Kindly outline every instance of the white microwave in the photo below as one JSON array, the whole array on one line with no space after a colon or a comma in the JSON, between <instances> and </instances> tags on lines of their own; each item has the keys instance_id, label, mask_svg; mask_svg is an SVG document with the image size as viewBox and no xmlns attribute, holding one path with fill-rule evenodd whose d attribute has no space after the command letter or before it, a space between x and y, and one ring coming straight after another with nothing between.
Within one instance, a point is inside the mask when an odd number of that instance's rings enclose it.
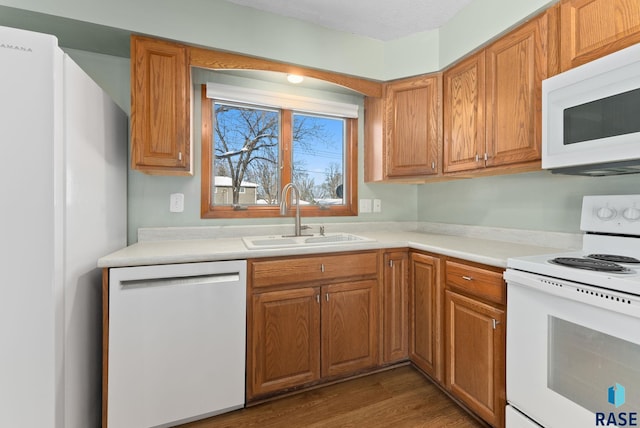
<instances>
[{"instance_id":1,"label":"white microwave","mask_svg":"<svg viewBox=\"0 0 640 428\"><path fill-rule=\"evenodd\" d=\"M632 46L547 79L542 82L542 168L558 173L595 176L640 173L640 43Z\"/></svg>"}]
</instances>

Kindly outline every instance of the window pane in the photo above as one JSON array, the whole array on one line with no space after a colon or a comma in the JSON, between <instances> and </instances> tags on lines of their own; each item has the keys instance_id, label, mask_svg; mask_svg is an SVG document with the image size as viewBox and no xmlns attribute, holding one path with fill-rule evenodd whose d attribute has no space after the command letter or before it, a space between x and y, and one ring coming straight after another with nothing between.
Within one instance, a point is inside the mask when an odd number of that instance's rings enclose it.
<instances>
[{"instance_id":1,"label":"window pane","mask_svg":"<svg viewBox=\"0 0 640 428\"><path fill-rule=\"evenodd\" d=\"M343 180L345 173L345 138L346 124L344 119L294 113L293 118L292 180L301 192L301 200L309 204L328 205L344 204L345 198Z\"/></svg>"},{"instance_id":2,"label":"window pane","mask_svg":"<svg viewBox=\"0 0 640 428\"><path fill-rule=\"evenodd\" d=\"M278 111L224 103L214 102L214 125L213 193L212 198L214 205L277 205L279 182L279 152L280 116Z\"/></svg>"}]
</instances>

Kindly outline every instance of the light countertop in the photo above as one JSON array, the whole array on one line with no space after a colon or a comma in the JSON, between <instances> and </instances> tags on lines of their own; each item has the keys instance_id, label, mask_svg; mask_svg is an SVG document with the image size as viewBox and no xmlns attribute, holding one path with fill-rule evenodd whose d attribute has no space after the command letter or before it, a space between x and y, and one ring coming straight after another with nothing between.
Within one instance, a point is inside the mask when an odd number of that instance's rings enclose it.
<instances>
[{"instance_id":1,"label":"light countertop","mask_svg":"<svg viewBox=\"0 0 640 428\"><path fill-rule=\"evenodd\" d=\"M415 231L389 231L359 232L355 234L375 240L358 243L334 244L323 246L249 250L240 237L224 237L212 239L184 239L148 241L136 243L99 259L97 264L100 268L228 260L326 253L407 247L498 267L506 267L507 258L513 257L562 252L567 248L541 246L473 237Z\"/></svg>"}]
</instances>

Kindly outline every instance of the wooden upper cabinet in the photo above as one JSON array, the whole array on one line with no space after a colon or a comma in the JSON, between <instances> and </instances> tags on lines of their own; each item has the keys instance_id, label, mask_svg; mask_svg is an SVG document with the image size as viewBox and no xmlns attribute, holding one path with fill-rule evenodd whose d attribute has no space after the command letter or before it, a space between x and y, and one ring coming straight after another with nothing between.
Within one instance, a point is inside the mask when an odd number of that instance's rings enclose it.
<instances>
[{"instance_id":1,"label":"wooden upper cabinet","mask_svg":"<svg viewBox=\"0 0 640 428\"><path fill-rule=\"evenodd\" d=\"M441 116L442 80L441 74L430 74L388 82L384 88L384 96L380 98L372 97L365 97L365 182L388 181L435 176L441 174L442 142L442 120Z\"/></svg>"},{"instance_id":2,"label":"wooden upper cabinet","mask_svg":"<svg viewBox=\"0 0 640 428\"><path fill-rule=\"evenodd\" d=\"M467 58L445 71L444 78L444 172L452 172L475 169L479 167L485 152L484 118L485 98L485 53L482 51Z\"/></svg>"},{"instance_id":3,"label":"wooden upper cabinet","mask_svg":"<svg viewBox=\"0 0 640 428\"><path fill-rule=\"evenodd\" d=\"M557 71L557 9L552 7L548 11L517 28L493 43L483 50L463 60L444 72L444 172L451 173L501 166L528 165L541 159L541 81ZM531 168L539 166L535 162Z\"/></svg>"},{"instance_id":4,"label":"wooden upper cabinet","mask_svg":"<svg viewBox=\"0 0 640 428\"><path fill-rule=\"evenodd\" d=\"M131 99L132 169L152 174L171 175L192 175L191 159L190 80L189 49L185 46L160 40L136 36L131 37Z\"/></svg>"},{"instance_id":5,"label":"wooden upper cabinet","mask_svg":"<svg viewBox=\"0 0 640 428\"><path fill-rule=\"evenodd\" d=\"M486 128L486 151L487 155L486 166L502 165L539 160L541 156L541 130L542 104L541 100L542 80L547 77L547 19L544 17L532 20L486 48L486 89L487 93Z\"/></svg>"},{"instance_id":6,"label":"wooden upper cabinet","mask_svg":"<svg viewBox=\"0 0 640 428\"><path fill-rule=\"evenodd\" d=\"M388 128L386 170L388 177L399 177L433 175L438 173L441 167L441 121L440 117L441 83L441 74L405 79L389 83L386 90L386 113Z\"/></svg>"},{"instance_id":7,"label":"wooden upper cabinet","mask_svg":"<svg viewBox=\"0 0 640 428\"><path fill-rule=\"evenodd\" d=\"M561 46L560 51L562 72L621 49L640 42L640 2L636 0L563 0L560 5L561 27Z\"/></svg>"}]
</instances>

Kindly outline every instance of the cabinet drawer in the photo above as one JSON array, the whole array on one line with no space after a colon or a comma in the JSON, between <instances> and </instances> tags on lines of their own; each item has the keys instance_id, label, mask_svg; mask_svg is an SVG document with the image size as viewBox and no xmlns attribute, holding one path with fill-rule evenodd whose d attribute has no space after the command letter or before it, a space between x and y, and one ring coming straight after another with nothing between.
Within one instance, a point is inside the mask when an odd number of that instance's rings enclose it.
<instances>
[{"instance_id":1,"label":"cabinet drawer","mask_svg":"<svg viewBox=\"0 0 640 428\"><path fill-rule=\"evenodd\" d=\"M448 260L446 263L446 282L447 286L457 288L480 298L501 304L506 304L506 287L504 283L502 273Z\"/></svg>"},{"instance_id":2,"label":"cabinet drawer","mask_svg":"<svg viewBox=\"0 0 640 428\"><path fill-rule=\"evenodd\" d=\"M249 262L251 280L253 288L292 284L299 284L309 282L368 276L377 274L377 264L378 255L374 252L364 253L314 256L310 257L295 257L266 260L254 260Z\"/></svg>"}]
</instances>

